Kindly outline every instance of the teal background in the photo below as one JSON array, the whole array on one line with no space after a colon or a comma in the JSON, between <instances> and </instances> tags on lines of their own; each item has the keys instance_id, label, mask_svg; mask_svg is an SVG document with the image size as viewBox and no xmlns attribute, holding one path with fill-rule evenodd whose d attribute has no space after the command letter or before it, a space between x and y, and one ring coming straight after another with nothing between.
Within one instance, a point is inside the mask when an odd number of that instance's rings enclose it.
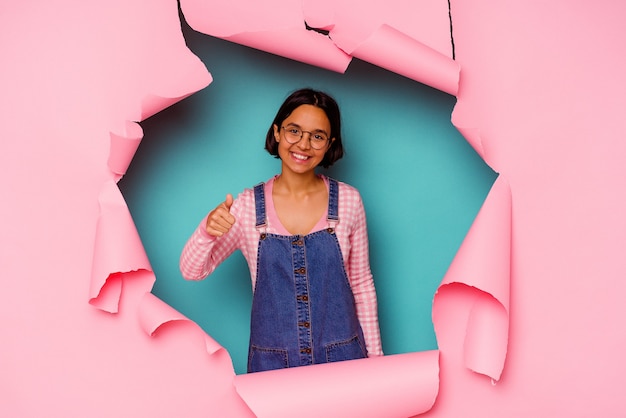
<instances>
[{"instance_id":1,"label":"teal background","mask_svg":"<svg viewBox=\"0 0 626 418\"><path fill-rule=\"evenodd\" d=\"M320 171L357 187L362 194L368 218L371 260L379 301L379 314L384 352L390 354L437 349L431 316L433 295L485 198L496 176L450 123L455 97L361 61L353 60L345 74L338 74L197 33L183 23L183 32L189 47L205 63L215 80L205 89L143 122L144 138L126 175L120 184L156 275L154 294L197 323L230 352L236 373L245 373L252 292L247 264L240 252L236 252L207 279L200 282L186 282L177 268L181 249L202 218L229 193L236 195L245 188L267 179L280 171L280 163L263 150L265 134L279 106L291 91L306 86L327 91L337 99L342 111L346 156L330 169Z\"/></svg>"}]
</instances>

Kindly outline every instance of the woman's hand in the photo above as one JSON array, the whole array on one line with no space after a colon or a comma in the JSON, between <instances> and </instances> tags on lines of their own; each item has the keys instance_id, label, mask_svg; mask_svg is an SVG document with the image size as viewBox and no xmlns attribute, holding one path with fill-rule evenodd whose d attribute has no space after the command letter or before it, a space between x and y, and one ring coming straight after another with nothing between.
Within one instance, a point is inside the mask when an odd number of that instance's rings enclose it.
<instances>
[{"instance_id":1,"label":"woman's hand","mask_svg":"<svg viewBox=\"0 0 626 418\"><path fill-rule=\"evenodd\" d=\"M230 209L233 203L233 198L231 194L227 194L226 200L209 213L206 224L206 230L208 234L219 238L228 232L236 221L235 217L230 213Z\"/></svg>"}]
</instances>

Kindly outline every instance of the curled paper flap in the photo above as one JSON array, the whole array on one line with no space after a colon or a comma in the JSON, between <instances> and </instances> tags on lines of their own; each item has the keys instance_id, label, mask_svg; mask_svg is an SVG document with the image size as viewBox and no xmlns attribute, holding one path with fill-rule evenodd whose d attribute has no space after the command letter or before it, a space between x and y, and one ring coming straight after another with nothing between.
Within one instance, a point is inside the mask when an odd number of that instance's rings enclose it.
<instances>
[{"instance_id":1,"label":"curled paper flap","mask_svg":"<svg viewBox=\"0 0 626 418\"><path fill-rule=\"evenodd\" d=\"M108 165L112 172L121 176L125 174L140 143L143 136L143 130L137 123L133 122L127 121L125 125L125 132L121 135L111 132L110 135L111 141Z\"/></svg>"},{"instance_id":2,"label":"curled paper flap","mask_svg":"<svg viewBox=\"0 0 626 418\"><path fill-rule=\"evenodd\" d=\"M390 26L385 24L379 28L367 39L352 51L347 51L353 56L409 78L415 80L453 95L457 95L460 67L454 60Z\"/></svg>"},{"instance_id":3,"label":"curled paper flap","mask_svg":"<svg viewBox=\"0 0 626 418\"><path fill-rule=\"evenodd\" d=\"M287 29L252 33L247 32L223 38L231 41L318 67L341 73L345 72L352 58L329 41L328 37L313 31L308 31L303 28Z\"/></svg>"},{"instance_id":4,"label":"curled paper flap","mask_svg":"<svg viewBox=\"0 0 626 418\"><path fill-rule=\"evenodd\" d=\"M290 0L274 0L267 2L250 1L230 2L221 2L214 0L181 0L181 9L188 23L193 29L202 33L224 39L257 49L337 72L344 72L351 60L350 56L338 49L328 37L316 32L307 30L301 4ZM271 14L266 12L272 10Z\"/></svg>"},{"instance_id":5,"label":"curled paper flap","mask_svg":"<svg viewBox=\"0 0 626 418\"><path fill-rule=\"evenodd\" d=\"M422 352L386 356L270 371L236 376L235 384L239 393L259 418L324 417L395 418L405 418L426 412L432 408L439 390L439 352L435 350ZM285 402L285 394L294 393L294 388L306 387L306 397L317 401L306 402L306 406L300 408L301 402Z\"/></svg>"},{"instance_id":6,"label":"curled paper flap","mask_svg":"<svg viewBox=\"0 0 626 418\"><path fill-rule=\"evenodd\" d=\"M191 27L200 32L268 52L320 67L339 72L344 72L353 56L454 95L458 92L459 66L450 57L450 24L443 3L426 3L415 8L425 11L424 16L434 17L427 27L438 26L437 37L429 36L425 43L381 19L394 19L379 16L374 12L346 1L336 5L331 2L314 3L307 0L300 4L283 0L275 0L270 4L248 1L224 4L213 0L182 0L181 8ZM264 19L258 19L258 14L268 7L273 7L276 12ZM307 30L308 27L330 32L330 37L313 30ZM347 19L345 15L357 14L357 18ZM359 22L361 18L362 24L343 24L343 22ZM337 18L340 22L339 28L335 25ZM370 30L373 21L376 29ZM420 37L427 37L427 32Z\"/></svg>"},{"instance_id":7,"label":"curled paper flap","mask_svg":"<svg viewBox=\"0 0 626 418\"><path fill-rule=\"evenodd\" d=\"M137 117L137 121L144 120L164 109L188 97L198 91L208 86L213 80L211 75L198 57L192 54L187 50L178 50L177 56L168 58L175 64L165 63L162 64L167 67L168 73L168 77L157 81L153 81L148 78L144 83L148 83L150 87L145 89L139 104L139 109L134 111Z\"/></svg>"},{"instance_id":8,"label":"curled paper flap","mask_svg":"<svg viewBox=\"0 0 626 418\"><path fill-rule=\"evenodd\" d=\"M121 273L143 270L151 271L151 267L133 220L123 197L115 182L109 181L104 184L99 196L100 213L97 221L90 289L90 303L103 310L113 313L117 312L121 293ZM111 287L104 290L105 285Z\"/></svg>"},{"instance_id":9,"label":"curled paper flap","mask_svg":"<svg viewBox=\"0 0 626 418\"><path fill-rule=\"evenodd\" d=\"M363 2L359 0L302 0L302 6L308 26L318 29L330 31L330 37L337 46L347 52L353 51L383 25L388 25L446 56L452 58L453 52L449 2L438 0L387 0L383 2L368 2L367 7L363 7Z\"/></svg>"},{"instance_id":10,"label":"curled paper flap","mask_svg":"<svg viewBox=\"0 0 626 418\"><path fill-rule=\"evenodd\" d=\"M123 277L124 273L112 273L106 280L104 284L103 284L97 297L90 299L90 304L99 309L111 313L115 313L117 312L123 284Z\"/></svg>"},{"instance_id":11,"label":"curled paper flap","mask_svg":"<svg viewBox=\"0 0 626 418\"><path fill-rule=\"evenodd\" d=\"M455 112L453 111L452 117L452 121L455 126L480 157L487 162L485 151L483 144L482 138L479 130L475 128L471 128L459 127L455 122Z\"/></svg>"},{"instance_id":12,"label":"curled paper flap","mask_svg":"<svg viewBox=\"0 0 626 418\"><path fill-rule=\"evenodd\" d=\"M328 0L303 0L303 8L306 20L309 25L316 28L329 31L329 36L338 47L350 55L454 95L458 89L459 67L453 59L450 17L448 3L436 0L426 0L418 2L403 0L396 0L370 4L366 7L362 7L362 2L351 0L334 1ZM396 12L403 9L403 13Z\"/></svg>"},{"instance_id":13,"label":"curled paper flap","mask_svg":"<svg viewBox=\"0 0 626 418\"><path fill-rule=\"evenodd\" d=\"M162 325L181 321L195 324L195 323L151 293L146 293L143 297L138 311L139 321L141 327L147 335L153 336ZM203 335L206 349L209 355L212 355L224 348L202 330L199 326L196 325L199 332Z\"/></svg>"},{"instance_id":14,"label":"curled paper flap","mask_svg":"<svg viewBox=\"0 0 626 418\"><path fill-rule=\"evenodd\" d=\"M195 348L191 351L209 354L204 359L200 358L196 364L189 364L193 371L178 370L178 375L184 379L200 373L203 377L199 382L185 382L181 388L184 392L191 391L196 391L203 400L187 411L181 410L171 416L205 416L254 417L255 415L238 393L233 383L235 374L229 353L207 334L193 321L189 319L150 292L146 292L142 296L136 312L140 328L149 336L156 340L152 342L163 349L172 344L177 345L182 342ZM173 354L178 357L185 357L189 351L180 351ZM207 399L213 399L213 404L207 409ZM167 376L163 376L163 382L168 383ZM199 406L204 405L204 410Z\"/></svg>"},{"instance_id":15,"label":"curled paper flap","mask_svg":"<svg viewBox=\"0 0 626 418\"><path fill-rule=\"evenodd\" d=\"M309 64L339 72L344 72L353 56L454 95L458 92L459 67L450 56L451 47L448 11L443 2L429 2L419 6L411 5L415 12L424 11L422 18L431 18L427 28L437 27L436 37L429 31L401 30L389 21L396 21L403 26L414 27L399 19L391 17L346 1L339 3L306 1L302 3L283 0L273 0L271 4L249 1L219 3L215 0L182 0L181 8L191 27L200 32ZM257 16L269 7L277 11L261 19ZM318 31L330 31L329 37ZM413 32L418 33L417 37L412 36Z\"/></svg>"},{"instance_id":16,"label":"curled paper flap","mask_svg":"<svg viewBox=\"0 0 626 418\"><path fill-rule=\"evenodd\" d=\"M445 331L445 327L441 326L443 319L438 306L446 295L447 288L456 286L455 296L467 299L474 298L469 314L465 332L464 351L465 365L470 369L498 380L503 369L508 339L511 243L511 198L509 185L501 174L496 180L487 198L448 270L435 296L433 311L433 319L437 334ZM458 285L464 286L469 290L463 293L458 292Z\"/></svg>"},{"instance_id":17,"label":"curled paper flap","mask_svg":"<svg viewBox=\"0 0 626 418\"><path fill-rule=\"evenodd\" d=\"M464 361L466 366L473 371L492 377L496 381L500 379L507 353L509 320L508 314L501 303L486 293L480 292L475 300L469 314L466 336L464 344Z\"/></svg>"},{"instance_id":18,"label":"curled paper flap","mask_svg":"<svg viewBox=\"0 0 626 418\"><path fill-rule=\"evenodd\" d=\"M140 120L144 120L164 109L188 97L192 94L208 85L212 81L212 77L208 73L206 78L201 78L195 87L192 88L196 89L191 93L180 96L170 97L162 96L158 96L154 94L146 94L143 98L141 102Z\"/></svg>"},{"instance_id":19,"label":"curled paper flap","mask_svg":"<svg viewBox=\"0 0 626 418\"><path fill-rule=\"evenodd\" d=\"M510 279L511 241L511 195L508 183L501 174L496 180L455 257L447 271L441 285L457 282L466 284L486 292L498 300L508 312Z\"/></svg>"}]
</instances>

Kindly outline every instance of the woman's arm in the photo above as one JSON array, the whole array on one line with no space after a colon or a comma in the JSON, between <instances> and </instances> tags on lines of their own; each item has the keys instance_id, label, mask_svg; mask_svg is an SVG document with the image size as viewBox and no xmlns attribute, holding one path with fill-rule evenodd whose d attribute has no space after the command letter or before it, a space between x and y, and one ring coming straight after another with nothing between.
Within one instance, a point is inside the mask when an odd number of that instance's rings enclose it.
<instances>
[{"instance_id":1,"label":"woman's arm","mask_svg":"<svg viewBox=\"0 0 626 418\"><path fill-rule=\"evenodd\" d=\"M208 220L212 214L208 214L201 222L185 245L182 252L179 265L183 277L188 280L200 280L205 278L212 273L219 264L220 264L238 248L240 244L241 229L236 221L235 221L227 232L218 237L210 234L207 230L209 224ZM229 208L232 215L236 219L240 208L238 199L236 199Z\"/></svg>"},{"instance_id":2,"label":"woman's arm","mask_svg":"<svg viewBox=\"0 0 626 418\"><path fill-rule=\"evenodd\" d=\"M357 191L354 204L354 225L350 237L350 256L348 260L348 275L356 303L357 315L363 330L368 356L378 356L383 355L378 317L377 298L369 261L369 247L365 212L362 201Z\"/></svg>"}]
</instances>

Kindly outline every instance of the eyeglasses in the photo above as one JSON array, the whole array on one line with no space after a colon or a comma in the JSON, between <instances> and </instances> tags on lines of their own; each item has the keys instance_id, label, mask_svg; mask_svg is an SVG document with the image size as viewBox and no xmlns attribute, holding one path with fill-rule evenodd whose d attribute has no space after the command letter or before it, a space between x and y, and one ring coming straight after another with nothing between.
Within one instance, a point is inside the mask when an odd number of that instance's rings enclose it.
<instances>
[{"instance_id":1,"label":"eyeglasses","mask_svg":"<svg viewBox=\"0 0 626 418\"><path fill-rule=\"evenodd\" d=\"M288 143L293 144L298 143L303 137L304 133L309 133L309 141L312 148L318 150L323 149L327 145L328 141L328 137L326 133L322 131L305 131L295 126L280 126L285 132L285 138Z\"/></svg>"}]
</instances>

